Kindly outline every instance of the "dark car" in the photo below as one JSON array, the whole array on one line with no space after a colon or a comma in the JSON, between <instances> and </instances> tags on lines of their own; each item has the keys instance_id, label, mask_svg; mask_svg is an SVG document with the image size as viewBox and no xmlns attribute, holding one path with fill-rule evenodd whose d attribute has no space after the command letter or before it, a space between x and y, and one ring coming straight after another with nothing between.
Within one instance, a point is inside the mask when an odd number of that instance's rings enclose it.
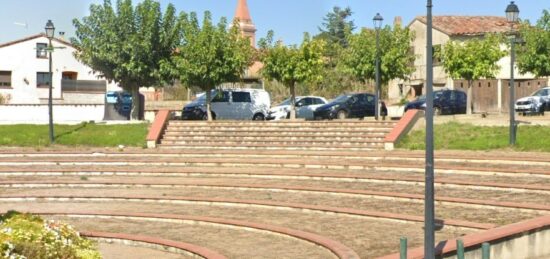
<instances>
[{"instance_id":1,"label":"dark car","mask_svg":"<svg viewBox=\"0 0 550 259\"><path fill-rule=\"evenodd\" d=\"M339 96L327 104L321 106L316 109L314 113L314 120L331 119L360 118L370 116L374 116L375 110L375 96L371 94L365 93L356 93L354 94L344 94Z\"/></svg>"},{"instance_id":2,"label":"dark car","mask_svg":"<svg viewBox=\"0 0 550 259\"><path fill-rule=\"evenodd\" d=\"M465 93L461 91L457 90L438 90L434 92L434 114L438 115L449 114L465 114L467 105L466 106L467 98ZM425 110L426 106L426 96L422 95L415 100L408 103L404 108L405 112L410 109L416 109Z\"/></svg>"}]
</instances>

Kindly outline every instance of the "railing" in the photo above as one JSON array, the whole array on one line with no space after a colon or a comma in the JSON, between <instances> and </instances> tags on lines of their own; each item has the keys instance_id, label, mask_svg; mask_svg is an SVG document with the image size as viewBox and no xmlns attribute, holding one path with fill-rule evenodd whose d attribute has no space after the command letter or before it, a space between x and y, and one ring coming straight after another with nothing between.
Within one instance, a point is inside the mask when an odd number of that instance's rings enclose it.
<instances>
[{"instance_id":1,"label":"railing","mask_svg":"<svg viewBox=\"0 0 550 259\"><path fill-rule=\"evenodd\" d=\"M61 84L62 92L106 92L107 86L106 88L107 85L105 80L75 80L63 79L65 80L61 80Z\"/></svg>"}]
</instances>

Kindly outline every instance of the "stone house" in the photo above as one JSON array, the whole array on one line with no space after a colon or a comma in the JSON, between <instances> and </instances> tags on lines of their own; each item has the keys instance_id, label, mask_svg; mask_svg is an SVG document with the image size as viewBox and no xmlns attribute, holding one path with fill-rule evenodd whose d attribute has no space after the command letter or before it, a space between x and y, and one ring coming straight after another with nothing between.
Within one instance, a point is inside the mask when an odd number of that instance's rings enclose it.
<instances>
[{"instance_id":1,"label":"stone house","mask_svg":"<svg viewBox=\"0 0 550 259\"><path fill-rule=\"evenodd\" d=\"M460 41L465 41L476 38L480 38L489 33L505 33L512 30L505 17L487 16L433 16L433 41L434 51L439 51L449 40ZM425 94L426 64L426 17L416 17L407 27L416 35L415 39L411 45L411 49L417 57L414 63L416 70L410 75L408 80L394 80L389 84L388 95L390 99L395 101L405 98L409 99ZM496 74L494 79L485 79L473 82L473 98L474 112L508 112L509 103L510 57L508 54L499 61L500 71ZM526 96L538 89L550 83L548 79L538 79L530 73L520 74L516 67L514 74L516 98ZM446 88L467 91L467 82L463 80L454 80L445 72L440 59L434 58L433 62L434 80L434 90ZM508 50L507 45L502 45L501 48Z\"/></svg>"}]
</instances>

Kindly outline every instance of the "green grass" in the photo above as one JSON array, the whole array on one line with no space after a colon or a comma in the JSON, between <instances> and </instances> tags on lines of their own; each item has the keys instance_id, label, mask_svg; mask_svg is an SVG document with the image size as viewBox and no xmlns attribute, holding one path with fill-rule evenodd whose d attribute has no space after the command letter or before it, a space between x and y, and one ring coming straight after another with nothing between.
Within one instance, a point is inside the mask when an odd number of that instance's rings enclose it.
<instances>
[{"instance_id":1,"label":"green grass","mask_svg":"<svg viewBox=\"0 0 550 259\"><path fill-rule=\"evenodd\" d=\"M145 139L148 129L148 124L131 124L109 125L103 125L91 123L84 123L76 125L54 125L55 141L55 145L76 146L105 147L115 147L119 145L138 147L143 147L145 144ZM38 147L49 146L48 125L2 125L0 128L0 146L27 147Z\"/></svg>"},{"instance_id":2,"label":"green grass","mask_svg":"<svg viewBox=\"0 0 550 259\"><path fill-rule=\"evenodd\" d=\"M508 145L509 139L509 127L497 126L477 126L470 124L465 124L453 122L434 126L434 144L436 149L463 150L487 150L510 149L518 151L537 151L550 152L550 127L546 126L523 126L518 127L516 146L512 148ZM417 150L425 149L425 129L412 132L399 143L396 147Z\"/></svg>"}]
</instances>

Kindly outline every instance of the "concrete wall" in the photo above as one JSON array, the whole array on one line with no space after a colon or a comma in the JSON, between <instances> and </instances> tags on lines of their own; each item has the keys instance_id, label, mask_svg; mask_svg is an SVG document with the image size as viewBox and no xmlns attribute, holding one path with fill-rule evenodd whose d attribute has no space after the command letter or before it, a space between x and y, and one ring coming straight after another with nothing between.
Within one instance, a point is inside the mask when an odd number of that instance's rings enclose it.
<instances>
[{"instance_id":1,"label":"concrete wall","mask_svg":"<svg viewBox=\"0 0 550 259\"><path fill-rule=\"evenodd\" d=\"M30 123L37 124L48 123L49 116L48 113L48 105L42 104L28 104L26 105L0 105L0 124L7 124ZM84 121L103 121L105 106L102 104L78 105L53 105L53 113L54 123L76 123Z\"/></svg>"},{"instance_id":2,"label":"concrete wall","mask_svg":"<svg viewBox=\"0 0 550 259\"><path fill-rule=\"evenodd\" d=\"M519 234L515 236L510 236L503 239L492 242L490 252L491 258L507 259L526 258L550 258L550 227L545 228ZM465 258L472 259L482 259L482 255L481 246L475 246L475 247L467 249L465 253ZM446 259L456 259L456 253L449 253L442 257Z\"/></svg>"},{"instance_id":3,"label":"concrete wall","mask_svg":"<svg viewBox=\"0 0 550 259\"><path fill-rule=\"evenodd\" d=\"M0 71L11 71L11 89L0 89L0 94L11 96L10 104L36 104L40 103L40 99L46 99L48 96L48 87L40 88L37 87L37 72L49 72L49 62L48 58L37 58L36 53L37 43L48 43L48 39L42 35L28 40L5 46L0 48ZM100 78L87 66L79 62L74 56L75 48L61 41L53 40L52 43L55 48L52 58L53 64L53 99L59 99L63 98L61 91L61 81L63 72L77 72L77 80L100 80ZM119 88L114 84L107 84L108 90L118 90Z\"/></svg>"}]
</instances>

